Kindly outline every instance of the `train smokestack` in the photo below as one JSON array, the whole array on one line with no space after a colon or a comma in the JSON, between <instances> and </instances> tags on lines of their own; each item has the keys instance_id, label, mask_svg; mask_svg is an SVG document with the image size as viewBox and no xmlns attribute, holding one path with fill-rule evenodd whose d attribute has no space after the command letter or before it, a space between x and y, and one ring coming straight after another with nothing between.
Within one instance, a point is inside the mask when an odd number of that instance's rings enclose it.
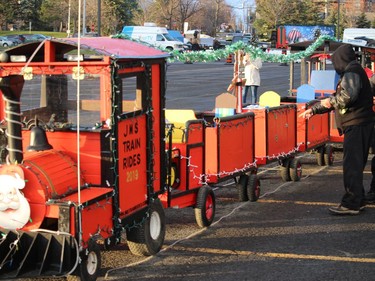
<instances>
[{"instance_id":1,"label":"train smokestack","mask_svg":"<svg viewBox=\"0 0 375 281\"><path fill-rule=\"evenodd\" d=\"M7 149L9 153L9 160L11 164L18 163L22 163L23 159L22 134L21 112L20 107L20 98L22 90L24 84L24 80L23 76L19 75L14 75L0 78L0 90L2 91L3 97L5 101L5 119L7 123L7 132L8 145Z\"/></svg>"}]
</instances>

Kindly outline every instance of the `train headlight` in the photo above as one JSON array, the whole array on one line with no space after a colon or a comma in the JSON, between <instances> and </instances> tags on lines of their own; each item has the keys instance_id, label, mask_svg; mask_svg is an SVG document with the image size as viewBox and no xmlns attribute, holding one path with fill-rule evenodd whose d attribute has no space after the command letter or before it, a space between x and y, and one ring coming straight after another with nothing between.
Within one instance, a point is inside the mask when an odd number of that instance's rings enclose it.
<instances>
[{"instance_id":1,"label":"train headlight","mask_svg":"<svg viewBox=\"0 0 375 281\"><path fill-rule=\"evenodd\" d=\"M10 57L10 61L13 62L26 62L26 60L27 60L25 55L11 55Z\"/></svg>"},{"instance_id":2,"label":"train headlight","mask_svg":"<svg viewBox=\"0 0 375 281\"><path fill-rule=\"evenodd\" d=\"M68 56L67 54L67 61L84 61L84 57L83 55L77 56L79 55L73 55L69 54Z\"/></svg>"}]
</instances>

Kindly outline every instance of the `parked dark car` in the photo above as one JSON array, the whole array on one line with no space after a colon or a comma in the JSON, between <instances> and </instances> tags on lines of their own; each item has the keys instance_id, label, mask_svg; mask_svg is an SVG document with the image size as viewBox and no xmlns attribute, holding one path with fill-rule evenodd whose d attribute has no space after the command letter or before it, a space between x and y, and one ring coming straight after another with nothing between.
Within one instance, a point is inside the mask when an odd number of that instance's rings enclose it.
<instances>
[{"instance_id":1,"label":"parked dark car","mask_svg":"<svg viewBox=\"0 0 375 281\"><path fill-rule=\"evenodd\" d=\"M21 35L25 37L25 42L44 41L42 40L44 40L48 38L47 36L40 34L23 34Z\"/></svg>"},{"instance_id":2,"label":"parked dark car","mask_svg":"<svg viewBox=\"0 0 375 281\"><path fill-rule=\"evenodd\" d=\"M81 37L99 37L99 34L96 32L85 32L87 33L82 34L84 33L81 33ZM74 38L78 37L78 33L75 33L71 36Z\"/></svg>"},{"instance_id":3,"label":"parked dark car","mask_svg":"<svg viewBox=\"0 0 375 281\"><path fill-rule=\"evenodd\" d=\"M16 34L9 34L11 35L6 35L5 37L10 40L17 42L17 44L21 44L25 42L26 38L22 35Z\"/></svg>"},{"instance_id":4,"label":"parked dark car","mask_svg":"<svg viewBox=\"0 0 375 281\"><path fill-rule=\"evenodd\" d=\"M221 49L225 49L226 45L227 45L227 41L223 40L221 40L215 39L213 43L213 49L216 50Z\"/></svg>"}]
</instances>

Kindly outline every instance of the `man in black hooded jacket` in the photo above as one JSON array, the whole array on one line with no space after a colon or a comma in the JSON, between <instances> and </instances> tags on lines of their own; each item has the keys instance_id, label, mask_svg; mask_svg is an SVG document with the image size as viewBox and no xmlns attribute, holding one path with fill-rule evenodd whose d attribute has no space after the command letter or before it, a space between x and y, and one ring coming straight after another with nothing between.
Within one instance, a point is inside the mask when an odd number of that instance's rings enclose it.
<instances>
[{"instance_id":1,"label":"man in black hooded jacket","mask_svg":"<svg viewBox=\"0 0 375 281\"><path fill-rule=\"evenodd\" d=\"M334 214L345 215L357 215L364 207L364 200L363 173L367 160L374 126L375 114L372 109L373 101L373 97L371 87L366 74L363 68L357 61L355 53L351 45L346 44L339 47L333 54L331 58L334 67L336 71L340 76L340 80L337 85L335 94L325 99L320 102L300 115L305 118L309 118L314 114L320 114L334 109L336 122L340 135L344 133L343 152L343 177L345 192L340 204L336 207L329 208L329 211Z\"/></svg>"}]
</instances>

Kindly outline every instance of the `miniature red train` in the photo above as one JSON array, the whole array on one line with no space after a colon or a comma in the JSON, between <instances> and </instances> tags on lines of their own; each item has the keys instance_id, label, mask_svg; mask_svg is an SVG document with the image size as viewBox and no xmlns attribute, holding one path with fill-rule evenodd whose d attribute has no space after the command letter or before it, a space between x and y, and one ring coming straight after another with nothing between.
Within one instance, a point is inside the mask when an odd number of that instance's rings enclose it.
<instances>
[{"instance_id":1,"label":"miniature red train","mask_svg":"<svg viewBox=\"0 0 375 281\"><path fill-rule=\"evenodd\" d=\"M98 240L103 240L106 247L120 242L121 234L126 231L127 243L132 253L139 255L153 255L162 248L166 231L164 208L177 208L194 207L197 224L203 228L213 223L215 212L215 195L211 186L227 179L235 179L240 201L256 201L260 193L260 182L257 176L257 160L262 166L261 158L291 149L293 153L273 158L281 163L283 180L299 180L303 172L300 163L295 161L297 141L297 105L282 105L277 108L264 109L259 113L252 111L218 117L212 112L197 114L190 110L165 110L165 85L167 53L128 40L100 37L75 39L54 39L17 46L0 54L0 90L2 94L0 119L4 121L0 136L1 165L0 174L0 279L31 277L64 276L77 273L84 280L96 280L101 264L101 258ZM261 129L267 132L263 137L258 137Z\"/></svg>"}]
</instances>

